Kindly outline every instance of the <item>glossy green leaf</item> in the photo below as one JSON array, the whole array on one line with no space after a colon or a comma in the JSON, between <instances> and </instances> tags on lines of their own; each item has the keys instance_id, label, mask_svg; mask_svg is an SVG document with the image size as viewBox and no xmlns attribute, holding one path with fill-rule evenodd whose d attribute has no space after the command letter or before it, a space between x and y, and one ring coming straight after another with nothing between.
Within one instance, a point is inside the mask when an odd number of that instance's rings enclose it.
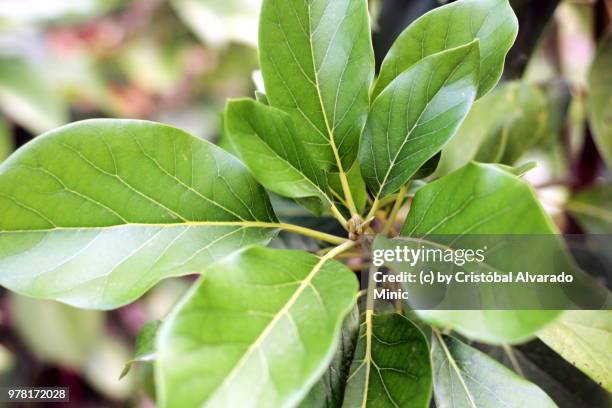
<instances>
[{"instance_id":1,"label":"glossy green leaf","mask_svg":"<svg viewBox=\"0 0 612 408\"><path fill-rule=\"evenodd\" d=\"M141 362L153 362L156 357L155 352L155 343L158 330L162 322L158 320L153 320L145 324L137 335L133 358L127 362L120 376L120 379L127 375L133 364Z\"/></svg>"},{"instance_id":2,"label":"glossy green leaf","mask_svg":"<svg viewBox=\"0 0 612 408\"><path fill-rule=\"evenodd\" d=\"M567 311L557 320L538 333L538 337L545 343L565 359L577 367L608 391L612 393L612 374L610 370L612 366L612 311L606 310L596 311Z\"/></svg>"},{"instance_id":3,"label":"glossy green leaf","mask_svg":"<svg viewBox=\"0 0 612 408\"><path fill-rule=\"evenodd\" d=\"M551 113L546 96L539 87L519 81L505 82L483 98L476 102L454 138L448 144L444 149L437 174L443 175L462 167L471 160L475 160L483 162L496 162L512 165L529 149L542 140L550 129L549 117Z\"/></svg>"},{"instance_id":4,"label":"glossy green leaf","mask_svg":"<svg viewBox=\"0 0 612 408\"><path fill-rule=\"evenodd\" d=\"M478 97L482 96L495 86L502 74L505 56L514 42L518 31L518 22L508 0L460 0L432 10L418 19L402 32L393 45L384 60L373 93L374 97L378 95L400 74L427 56L469 43L476 39L480 39L480 78L478 88Z\"/></svg>"},{"instance_id":5,"label":"glossy green leaf","mask_svg":"<svg viewBox=\"0 0 612 408\"><path fill-rule=\"evenodd\" d=\"M263 186L280 195L293 198L318 197L325 203L329 203L330 199L326 196L327 186L326 175L309 156L297 134L293 121L289 115L280 110L249 99L229 101L226 109L225 120L226 133L239 156Z\"/></svg>"},{"instance_id":6,"label":"glossy green leaf","mask_svg":"<svg viewBox=\"0 0 612 408\"><path fill-rule=\"evenodd\" d=\"M369 104L369 90L374 74L374 58L370 35L369 19L366 0L264 0L260 20L259 50L266 94L271 105L287 111L294 117L299 134L314 159L323 167L345 170L349 170L357 155L360 135L367 116Z\"/></svg>"},{"instance_id":7,"label":"glossy green leaf","mask_svg":"<svg viewBox=\"0 0 612 408\"><path fill-rule=\"evenodd\" d=\"M337 345L342 321L354 305L357 282L351 271L338 262L299 251L279 250L252 247L213 266L163 324L158 338L156 368L159 407L290 407L299 403L330 363Z\"/></svg>"},{"instance_id":8,"label":"glossy green leaf","mask_svg":"<svg viewBox=\"0 0 612 408\"><path fill-rule=\"evenodd\" d=\"M612 105L612 71L610 68L612 65L612 34L609 34L602 39L588 77L588 86L589 90L588 109L590 123L594 138L602 156L606 161L609 167L612 167L612 113L610 108Z\"/></svg>"},{"instance_id":9,"label":"glossy green leaf","mask_svg":"<svg viewBox=\"0 0 612 408\"><path fill-rule=\"evenodd\" d=\"M536 385L520 377L510 370L480 351L464 344L452 337L435 335L433 340L432 351L432 358L434 374L434 394L437 408L487 408L510 407L541 408L556 407L555 403Z\"/></svg>"},{"instance_id":10,"label":"glossy green leaf","mask_svg":"<svg viewBox=\"0 0 612 408\"><path fill-rule=\"evenodd\" d=\"M423 164L438 153L454 134L467 114L475 97L478 83L479 55L478 40L470 44L426 57L396 78L380 95L374 102L365 127L359 154L362 173L367 185L376 197L383 197L396 191L411 178Z\"/></svg>"},{"instance_id":11,"label":"glossy green leaf","mask_svg":"<svg viewBox=\"0 0 612 408\"><path fill-rule=\"evenodd\" d=\"M434 234L553 234L557 231L537 200L531 187L524 181L499 166L472 162L465 167L419 189L415 196L406 222L401 231L401 236L420 236ZM426 311L418 311L418 315L430 323L443 327L450 327L468 337L481 341L493 343L502 343L521 342L533 336L536 331L552 321L559 313L558 311L542 310L470 310Z\"/></svg>"},{"instance_id":12,"label":"glossy green leaf","mask_svg":"<svg viewBox=\"0 0 612 408\"><path fill-rule=\"evenodd\" d=\"M341 408L343 400L346 382L349 375L349 371L356 345L359 328L359 318L358 309L356 306L351 313L344 320L340 335L340 340L333 358L329 366L323 375L300 404L299 408Z\"/></svg>"},{"instance_id":13,"label":"glossy green leaf","mask_svg":"<svg viewBox=\"0 0 612 408\"><path fill-rule=\"evenodd\" d=\"M0 274L0 284L14 291L36 297L56 299L79 307L104 309L113 308L133 301L160 280L169 277L201 272L213 262L248 244L267 242L275 232L275 217L266 194L240 162L219 148L172 127L143 121L117 120L90 120L63 127L39 137L22 148L0 166Z\"/></svg>"},{"instance_id":14,"label":"glossy green leaf","mask_svg":"<svg viewBox=\"0 0 612 408\"><path fill-rule=\"evenodd\" d=\"M404 316L396 313L384 314L371 314L367 311L365 319L360 328L359 339L345 392L343 408L372 407L396 407L424 408L429 407L432 385L432 371L428 344L421 330Z\"/></svg>"},{"instance_id":15,"label":"glossy green leaf","mask_svg":"<svg viewBox=\"0 0 612 408\"><path fill-rule=\"evenodd\" d=\"M8 58L0 56L0 109L9 117L33 133L41 133L62 125L68 122L68 107L65 101L54 92L47 80L25 60L16 57Z\"/></svg>"},{"instance_id":16,"label":"glossy green leaf","mask_svg":"<svg viewBox=\"0 0 612 408\"><path fill-rule=\"evenodd\" d=\"M612 185L595 185L580 192L569 200L566 207L572 215L576 217L581 226L589 233L594 234L612 234Z\"/></svg>"}]
</instances>

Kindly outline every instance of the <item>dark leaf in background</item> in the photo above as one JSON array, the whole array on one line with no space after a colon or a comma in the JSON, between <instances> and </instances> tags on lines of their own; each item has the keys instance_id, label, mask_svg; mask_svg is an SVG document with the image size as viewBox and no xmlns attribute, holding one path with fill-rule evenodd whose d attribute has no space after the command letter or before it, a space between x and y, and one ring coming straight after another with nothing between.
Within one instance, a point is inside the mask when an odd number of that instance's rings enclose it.
<instances>
[{"instance_id":1,"label":"dark leaf in background","mask_svg":"<svg viewBox=\"0 0 612 408\"><path fill-rule=\"evenodd\" d=\"M353 311L345 318L340 334L340 339L337 349L330 365L323 375L300 404L300 408L340 408L343 401L346 381L348 377L351 362L354 354L359 326L359 316L358 309L356 306Z\"/></svg>"},{"instance_id":2,"label":"dark leaf in background","mask_svg":"<svg viewBox=\"0 0 612 408\"><path fill-rule=\"evenodd\" d=\"M548 24L560 0L539 0L535 3L530 0L510 0L510 3L518 19L520 28L517 38L506 59L506 64L504 73L504 77L510 79L520 78L525 70L530 57L535 49L541 36Z\"/></svg>"}]
</instances>

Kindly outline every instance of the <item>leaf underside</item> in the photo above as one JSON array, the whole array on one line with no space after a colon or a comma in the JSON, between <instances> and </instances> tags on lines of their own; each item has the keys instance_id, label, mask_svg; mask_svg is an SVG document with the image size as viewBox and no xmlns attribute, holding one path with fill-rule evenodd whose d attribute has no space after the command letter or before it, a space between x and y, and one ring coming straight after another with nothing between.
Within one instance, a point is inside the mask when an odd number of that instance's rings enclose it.
<instances>
[{"instance_id":1,"label":"leaf underside","mask_svg":"<svg viewBox=\"0 0 612 408\"><path fill-rule=\"evenodd\" d=\"M267 225L277 220L264 190L238 161L222 150L175 128L143 121L119 120L90 120L63 127L36 138L0 166L0 277L0 284L14 291L31 296L57 300L84 308L107 309L124 305L136 299L161 279L203 271L208 265L245 245L268 242L276 231Z\"/></svg>"},{"instance_id":2,"label":"leaf underside","mask_svg":"<svg viewBox=\"0 0 612 408\"><path fill-rule=\"evenodd\" d=\"M539 338L561 356L581 370L608 391L612 393L612 375L610 371L612 364L612 357L609 352L612 348L612 312L608 310L585 311L567 311L556 321L546 327L537 334Z\"/></svg>"},{"instance_id":3,"label":"leaf underside","mask_svg":"<svg viewBox=\"0 0 612 408\"><path fill-rule=\"evenodd\" d=\"M436 406L440 408L483 408L514 407L539 408L556 407L556 405L539 387L520 377L490 357L450 336L434 336L432 350L432 357L434 376L434 385Z\"/></svg>"},{"instance_id":4,"label":"leaf underside","mask_svg":"<svg viewBox=\"0 0 612 408\"><path fill-rule=\"evenodd\" d=\"M324 259L301 251L277 250L253 247L213 266L163 324L157 344L156 376L160 407L289 407L298 404L331 362L337 344L342 321L354 305L357 282L351 271L338 262Z\"/></svg>"},{"instance_id":5,"label":"leaf underside","mask_svg":"<svg viewBox=\"0 0 612 408\"><path fill-rule=\"evenodd\" d=\"M425 237L431 234L554 234L556 230L535 197L533 192L527 183L496 165L472 163L418 190L416 194L408 218L399 235L408 237L412 236ZM478 340L494 344L520 342L532 337L537 330L553 320L559 313L558 311L540 310L527 311L521 310L474 310L466 311L458 310L438 311L418 311L419 316L430 323L445 327L450 327L466 336Z\"/></svg>"}]
</instances>

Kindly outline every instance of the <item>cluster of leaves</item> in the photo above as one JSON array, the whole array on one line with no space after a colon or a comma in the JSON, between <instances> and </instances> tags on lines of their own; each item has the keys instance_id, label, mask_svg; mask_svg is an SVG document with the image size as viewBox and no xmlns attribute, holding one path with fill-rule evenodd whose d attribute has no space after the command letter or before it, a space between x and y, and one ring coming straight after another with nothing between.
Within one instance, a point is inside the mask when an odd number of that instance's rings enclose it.
<instances>
[{"instance_id":1,"label":"cluster of leaves","mask_svg":"<svg viewBox=\"0 0 612 408\"><path fill-rule=\"evenodd\" d=\"M225 113L225 134L235 155L173 127L150 122L127 120L89 120L62 127L40 136L9 158L0 168L0 284L22 295L55 300L86 309L113 309L136 300L162 279L196 273L203 275L163 321L147 326L139 341L136 360L153 361L159 407L231 406L310 407L336 406L427 407L434 393L437 407L556 406L541 389L459 339L439 332L447 327L472 340L496 345L521 343L539 334L545 342L607 388L612 389L607 368L590 351L609 341L597 334L577 337L570 328L580 319L597 331L609 324L609 314L562 315L556 311L392 311L364 306L353 271L336 258L358 256L366 234L394 234L399 209L410 200L410 210L398 235L449 234L553 234L557 232L527 183L511 165L534 141L533 133L547 118L527 118L519 108L502 124L483 132L482 147L464 156L488 162L451 164L453 171L417 189L408 188L435 171L443 149L459 129L477 98L498 98L495 110L503 112L508 93L519 100L531 91L510 85L488 94L501 77L505 56L517 35L517 21L507 0L460 0L427 13L407 28L394 42L376 80L366 0L265 0L261 9L259 47L265 90L254 99L230 100ZM267 191L293 200L315 214L333 216L346 231L347 238L279 221ZM280 230L301 234L331 245L316 255L302 250L264 248ZM594 112L606 130L604 112ZM369 283L365 303L372 301Z\"/></svg>"}]
</instances>

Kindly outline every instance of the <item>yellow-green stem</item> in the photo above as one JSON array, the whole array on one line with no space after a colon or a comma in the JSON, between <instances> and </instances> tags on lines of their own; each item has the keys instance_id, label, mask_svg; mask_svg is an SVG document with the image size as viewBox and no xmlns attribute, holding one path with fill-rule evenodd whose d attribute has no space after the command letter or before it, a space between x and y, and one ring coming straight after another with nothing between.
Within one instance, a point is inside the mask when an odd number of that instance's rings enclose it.
<instances>
[{"instance_id":1,"label":"yellow-green stem","mask_svg":"<svg viewBox=\"0 0 612 408\"><path fill-rule=\"evenodd\" d=\"M360 217L356 207L348 181L346 174L340 166L339 178L343 189L346 202L348 206L349 212L350 210L352 216ZM341 163L338 164L341 166Z\"/></svg>"},{"instance_id":2,"label":"yellow-green stem","mask_svg":"<svg viewBox=\"0 0 612 408\"><path fill-rule=\"evenodd\" d=\"M356 245L357 245L357 242L348 240L347 240L341 244L325 254L321 259L324 260L331 259L348 250L352 248Z\"/></svg>"},{"instance_id":3,"label":"yellow-green stem","mask_svg":"<svg viewBox=\"0 0 612 408\"><path fill-rule=\"evenodd\" d=\"M365 218L364 221L364 227L366 227L375 217L376 212L378 209L380 203L377 197L375 199L369 212Z\"/></svg>"},{"instance_id":4,"label":"yellow-green stem","mask_svg":"<svg viewBox=\"0 0 612 408\"><path fill-rule=\"evenodd\" d=\"M399 191L389 216L382 232L385 235L389 233L395 222L398 213L402 205L407 192L407 186L402 186Z\"/></svg>"},{"instance_id":5,"label":"yellow-green stem","mask_svg":"<svg viewBox=\"0 0 612 408\"><path fill-rule=\"evenodd\" d=\"M333 216L337 219L344 229L348 230L348 222L340 212L336 206L332 203L330 208Z\"/></svg>"},{"instance_id":6,"label":"yellow-green stem","mask_svg":"<svg viewBox=\"0 0 612 408\"><path fill-rule=\"evenodd\" d=\"M275 226L279 228L287 231L292 232L324 241L333 244L340 245L349 242L349 240L333 235L325 233L304 227L292 224L282 223L272 224L272 223L268 225L272 226L271 227Z\"/></svg>"}]
</instances>

